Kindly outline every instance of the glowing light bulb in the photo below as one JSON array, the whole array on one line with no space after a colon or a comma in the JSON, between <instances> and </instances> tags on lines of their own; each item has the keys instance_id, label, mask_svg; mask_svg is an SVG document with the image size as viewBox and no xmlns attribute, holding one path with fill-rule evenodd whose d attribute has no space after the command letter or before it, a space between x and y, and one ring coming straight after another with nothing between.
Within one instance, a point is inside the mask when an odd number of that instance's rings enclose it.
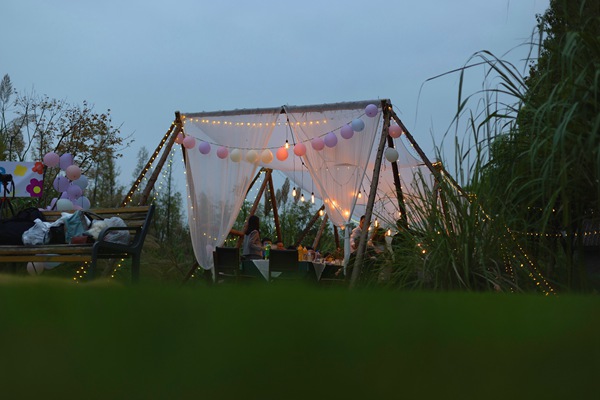
<instances>
[{"instance_id":1,"label":"glowing light bulb","mask_svg":"<svg viewBox=\"0 0 600 400\"><path fill-rule=\"evenodd\" d=\"M300 200L303 202L305 201L304 195L302 193L301 196Z\"/></svg>"},{"instance_id":2,"label":"glowing light bulb","mask_svg":"<svg viewBox=\"0 0 600 400\"><path fill-rule=\"evenodd\" d=\"M311 194L311 201L313 205L315 202L315 196L313 191Z\"/></svg>"},{"instance_id":3,"label":"glowing light bulb","mask_svg":"<svg viewBox=\"0 0 600 400\"><path fill-rule=\"evenodd\" d=\"M358 197L359 200L362 196L362 194L359 190L358 194L357 198Z\"/></svg>"},{"instance_id":4,"label":"glowing light bulb","mask_svg":"<svg viewBox=\"0 0 600 400\"><path fill-rule=\"evenodd\" d=\"M288 140L286 140L285 145L285 149L289 149L289 144Z\"/></svg>"},{"instance_id":5,"label":"glowing light bulb","mask_svg":"<svg viewBox=\"0 0 600 400\"><path fill-rule=\"evenodd\" d=\"M296 197L297 192L296 194L296 188L294 187L292 191L292 196L295 197Z\"/></svg>"},{"instance_id":6,"label":"glowing light bulb","mask_svg":"<svg viewBox=\"0 0 600 400\"><path fill-rule=\"evenodd\" d=\"M319 216L323 216L324 215L324 211L322 210L323 209L319 210Z\"/></svg>"},{"instance_id":7,"label":"glowing light bulb","mask_svg":"<svg viewBox=\"0 0 600 400\"><path fill-rule=\"evenodd\" d=\"M379 226L378 219L376 218L374 223L376 228Z\"/></svg>"}]
</instances>

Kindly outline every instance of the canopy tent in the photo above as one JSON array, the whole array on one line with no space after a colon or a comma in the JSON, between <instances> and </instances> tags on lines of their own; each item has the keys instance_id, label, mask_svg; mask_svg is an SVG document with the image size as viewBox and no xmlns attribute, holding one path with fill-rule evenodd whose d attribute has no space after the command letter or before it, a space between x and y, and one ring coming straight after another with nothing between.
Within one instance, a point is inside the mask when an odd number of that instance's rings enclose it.
<instances>
[{"instance_id":1,"label":"canopy tent","mask_svg":"<svg viewBox=\"0 0 600 400\"><path fill-rule=\"evenodd\" d=\"M395 220L403 207L398 198L400 187L409 188L415 171L425 164L410 152L400 139L393 140L388 134L390 117L384 122L384 112L391 112L405 133L406 129L393 113L389 100L366 101L306 106L286 106L271 108L192 113L182 113L179 141L184 144L189 226L196 259L206 269L212 268L212 252L215 247L222 245L233 225L258 168L265 167L280 171L290 178L297 189L308 195L314 192L315 197L322 200L329 219L337 226L345 227L355 215L367 214L365 196L358 196L361 192L366 193L365 183L370 186L375 177L378 201L376 212ZM386 138L388 146L398 149L397 173L387 169L380 174L381 155L377 156L379 137Z\"/></svg>"}]
</instances>

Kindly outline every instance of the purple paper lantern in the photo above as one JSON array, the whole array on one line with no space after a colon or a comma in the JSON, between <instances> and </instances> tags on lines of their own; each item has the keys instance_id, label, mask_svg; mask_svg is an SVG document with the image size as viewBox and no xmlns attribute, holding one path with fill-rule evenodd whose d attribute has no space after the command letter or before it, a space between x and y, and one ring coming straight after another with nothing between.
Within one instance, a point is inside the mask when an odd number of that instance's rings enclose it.
<instances>
[{"instance_id":1,"label":"purple paper lantern","mask_svg":"<svg viewBox=\"0 0 600 400\"><path fill-rule=\"evenodd\" d=\"M351 126L347 124L343 126L340 131L340 135L345 139L349 139L353 137L354 132Z\"/></svg>"},{"instance_id":2,"label":"purple paper lantern","mask_svg":"<svg viewBox=\"0 0 600 400\"><path fill-rule=\"evenodd\" d=\"M336 135L332 132L328 132L330 133L327 133L324 139L324 143L327 147L332 148L336 146L338 140Z\"/></svg>"},{"instance_id":3,"label":"purple paper lantern","mask_svg":"<svg viewBox=\"0 0 600 400\"><path fill-rule=\"evenodd\" d=\"M323 139L319 137L312 139L311 144L312 148L317 151L322 151L325 145L325 144Z\"/></svg>"},{"instance_id":4,"label":"purple paper lantern","mask_svg":"<svg viewBox=\"0 0 600 400\"><path fill-rule=\"evenodd\" d=\"M211 150L211 147L209 143L203 141L202 140L198 146L198 149L201 154L209 154ZM227 157L227 153L225 153L225 156L219 158L223 158ZM219 150L222 148L223 148L222 146ZM217 155L219 155L218 152Z\"/></svg>"},{"instance_id":5,"label":"purple paper lantern","mask_svg":"<svg viewBox=\"0 0 600 400\"><path fill-rule=\"evenodd\" d=\"M365 112L367 116L372 118L376 116L377 115L379 111L377 106L374 104L370 104L366 106L365 111Z\"/></svg>"}]
</instances>

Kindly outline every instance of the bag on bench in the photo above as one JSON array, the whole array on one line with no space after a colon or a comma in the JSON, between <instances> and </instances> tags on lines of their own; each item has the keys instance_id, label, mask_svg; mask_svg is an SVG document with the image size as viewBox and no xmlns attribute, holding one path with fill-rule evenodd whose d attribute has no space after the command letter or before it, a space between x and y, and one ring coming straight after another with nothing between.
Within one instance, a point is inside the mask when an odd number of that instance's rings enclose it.
<instances>
[{"instance_id":1,"label":"bag on bench","mask_svg":"<svg viewBox=\"0 0 600 400\"><path fill-rule=\"evenodd\" d=\"M13 217L0 221L0 245L23 245L22 235L25 232L35 225L34 220L39 219L45 222L45 218L41 211L33 206L22 210Z\"/></svg>"}]
</instances>

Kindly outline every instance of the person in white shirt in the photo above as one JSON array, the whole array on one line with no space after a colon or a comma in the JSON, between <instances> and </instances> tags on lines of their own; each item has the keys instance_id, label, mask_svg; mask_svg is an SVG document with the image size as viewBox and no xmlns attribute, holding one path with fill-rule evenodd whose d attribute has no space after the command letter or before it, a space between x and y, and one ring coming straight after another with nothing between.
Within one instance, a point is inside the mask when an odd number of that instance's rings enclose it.
<instances>
[{"instance_id":1,"label":"person in white shirt","mask_svg":"<svg viewBox=\"0 0 600 400\"><path fill-rule=\"evenodd\" d=\"M365 217L364 215L360 217L359 225L355 228L352 230L350 237L350 243L351 253L355 252L359 244L360 238L364 223Z\"/></svg>"}]
</instances>

